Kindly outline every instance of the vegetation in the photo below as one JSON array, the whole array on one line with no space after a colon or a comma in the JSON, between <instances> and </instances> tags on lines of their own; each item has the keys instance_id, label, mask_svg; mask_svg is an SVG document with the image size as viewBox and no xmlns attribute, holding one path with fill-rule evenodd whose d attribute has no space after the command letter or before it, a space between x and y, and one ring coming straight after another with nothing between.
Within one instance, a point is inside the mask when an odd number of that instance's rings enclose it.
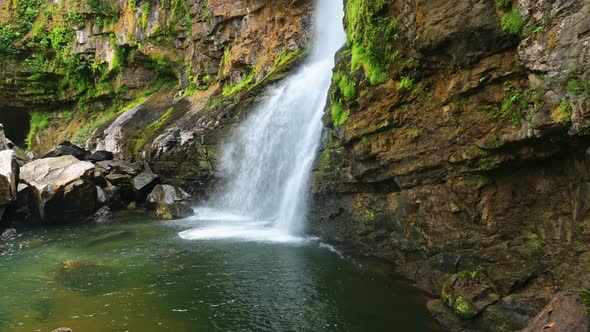
<instances>
[{"instance_id":1,"label":"vegetation","mask_svg":"<svg viewBox=\"0 0 590 332\"><path fill-rule=\"evenodd\" d=\"M346 26L348 38L347 44L351 53L351 72L355 72L362 67L366 76L371 84L379 84L388 80L388 75L387 71L389 63L393 61L398 54L394 49L393 40L397 38L395 31L397 24L397 20L383 14L387 9L388 0L351 0L346 2Z\"/></svg>"},{"instance_id":2,"label":"vegetation","mask_svg":"<svg viewBox=\"0 0 590 332\"><path fill-rule=\"evenodd\" d=\"M457 276L462 279L474 281L478 280L479 276L479 267L477 267L471 270L464 270L457 273Z\"/></svg>"},{"instance_id":3,"label":"vegetation","mask_svg":"<svg viewBox=\"0 0 590 332\"><path fill-rule=\"evenodd\" d=\"M576 95L582 95L589 96L590 94L590 82L577 79L573 79L568 82L567 87L568 91Z\"/></svg>"},{"instance_id":4,"label":"vegetation","mask_svg":"<svg viewBox=\"0 0 590 332\"><path fill-rule=\"evenodd\" d=\"M580 296L582 299L586 307L587 314L590 315L590 289L588 288L583 288L580 292Z\"/></svg>"},{"instance_id":5,"label":"vegetation","mask_svg":"<svg viewBox=\"0 0 590 332\"><path fill-rule=\"evenodd\" d=\"M571 122L571 119L573 111L571 106L569 102L565 101L562 101L558 107L551 112L551 117L555 122L562 123L566 123Z\"/></svg>"},{"instance_id":6,"label":"vegetation","mask_svg":"<svg viewBox=\"0 0 590 332\"><path fill-rule=\"evenodd\" d=\"M334 85L338 88L344 100L350 100L354 99L357 95L356 82L350 78L347 74L339 71L336 71L333 76L332 80Z\"/></svg>"},{"instance_id":7,"label":"vegetation","mask_svg":"<svg viewBox=\"0 0 590 332\"><path fill-rule=\"evenodd\" d=\"M133 153L137 155L148 140L154 137L158 132L168 121L170 117L174 110L171 106L166 112L161 115L159 119L154 122L147 127L145 129L141 134L139 138L135 142L135 144Z\"/></svg>"},{"instance_id":8,"label":"vegetation","mask_svg":"<svg viewBox=\"0 0 590 332\"><path fill-rule=\"evenodd\" d=\"M344 110L342 104L338 101L334 101L331 106L330 109L330 113L332 117L333 121L334 127L338 127L345 123L348 119L350 114L350 110Z\"/></svg>"},{"instance_id":9,"label":"vegetation","mask_svg":"<svg viewBox=\"0 0 590 332\"><path fill-rule=\"evenodd\" d=\"M35 136L38 131L43 130L49 127L49 125L51 118L51 113L45 112L32 111L30 114L29 132L26 139L26 143L28 147L31 147Z\"/></svg>"},{"instance_id":10,"label":"vegetation","mask_svg":"<svg viewBox=\"0 0 590 332\"><path fill-rule=\"evenodd\" d=\"M245 88L253 82L255 77L255 73L252 69L241 82L235 85L231 83L225 86L222 93L223 96L228 97Z\"/></svg>"},{"instance_id":11,"label":"vegetation","mask_svg":"<svg viewBox=\"0 0 590 332\"><path fill-rule=\"evenodd\" d=\"M501 109L501 113L504 115L510 115L512 119L512 123L515 128L520 127L522 122L522 112L527 109L528 103L525 94L522 90L514 88L509 83L505 87L505 95Z\"/></svg>"},{"instance_id":12,"label":"vegetation","mask_svg":"<svg viewBox=\"0 0 590 332\"><path fill-rule=\"evenodd\" d=\"M116 16L118 13L118 8L116 4L108 0L86 0L86 3L89 9L95 14L106 16Z\"/></svg>"},{"instance_id":13,"label":"vegetation","mask_svg":"<svg viewBox=\"0 0 590 332\"><path fill-rule=\"evenodd\" d=\"M9 22L5 23L0 23L0 55L14 55L18 53L19 47L15 44L33 28L33 24L44 7L45 1L43 0L20 0L13 2L13 9L14 11Z\"/></svg>"},{"instance_id":14,"label":"vegetation","mask_svg":"<svg viewBox=\"0 0 590 332\"><path fill-rule=\"evenodd\" d=\"M150 4L149 2L145 2L141 7L141 13L140 24L143 29L147 28L149 18L150 10Z\"/></svg>"},{"instance_id":15,"label":"vegetation","mask_svg":"<svg viewBox=\"0 0 590 332\"><path fill-rule=\"evenodd\" d=\"M503 14L501 18L501 25L503 30L511 33L517 35L521 35L524 27L526 23L519 10L514 4L512 0L495 0L496 6ZM533 27L533 32L535 29Z\"/></svg>"},{"instance_id":16,"label":"vegetation","mask_svg":"<svg viewBox=\"0 0 590 332\"><path fill-rule=\"evenodd\" d=\"M403 91L405 90L410 91L414 89L415 87L415 85L413 79L407 76L403 76L396 86L398 90Z\"/></svg>"}]
</instances>

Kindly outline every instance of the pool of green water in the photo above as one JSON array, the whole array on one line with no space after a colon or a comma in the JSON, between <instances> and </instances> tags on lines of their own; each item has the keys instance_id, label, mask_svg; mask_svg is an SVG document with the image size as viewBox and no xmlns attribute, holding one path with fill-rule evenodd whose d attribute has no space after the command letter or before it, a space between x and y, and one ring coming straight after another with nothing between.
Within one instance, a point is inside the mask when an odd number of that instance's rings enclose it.
<instances>
[{"instance_id":1,"label":"pool of green water","mask_svg":"<svg viewBox=\"0 0 590 332\"><path fill-rule=\"evenodd\" d=\"M184 240L177 235L180 231L191 228L181 222L166 223L135 215L123 217L124 221L113 225L64 227L23 231L10 244L12 250L0 257L0 331L49 331L66 325L76 332L108 331L431 331L435 328L426 310L424 298L401 282L395 280L383 265L340 256L316 240L292 244L229 240Z\"/></svg>"}]
</instances>

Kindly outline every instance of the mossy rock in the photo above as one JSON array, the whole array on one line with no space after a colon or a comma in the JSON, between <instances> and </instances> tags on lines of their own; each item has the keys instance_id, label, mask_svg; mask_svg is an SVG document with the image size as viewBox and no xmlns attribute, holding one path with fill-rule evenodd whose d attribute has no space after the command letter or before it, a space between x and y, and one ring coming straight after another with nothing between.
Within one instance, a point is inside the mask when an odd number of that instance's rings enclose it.
<instances>
[{"instance_id":1,"label":"mossy rock","mask_svg":"<svg viewBox=\"0 0 590 332\"><path fill-rule=\"evenodd\" d=\"M471 270L461 271L453 275L444 283L441 296L443 303L449 307L460 317L464 319L471 319L483 312L488 306L496 302L499 298L491 284L488 280L486 276L482 274L478 268Z\"/></svg>"}]
</instances>

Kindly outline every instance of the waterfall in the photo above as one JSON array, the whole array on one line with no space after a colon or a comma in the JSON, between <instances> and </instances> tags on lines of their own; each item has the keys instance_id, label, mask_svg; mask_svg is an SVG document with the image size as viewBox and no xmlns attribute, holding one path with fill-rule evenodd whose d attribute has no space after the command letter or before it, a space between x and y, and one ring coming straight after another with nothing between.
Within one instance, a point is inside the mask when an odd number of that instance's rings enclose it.
<instances>
[{"instance_id":1,"label":"waterfall","mask_svg":"<svg viewBox=\"0 0 590 332\"><path fill-rule=\"evenodd\" d=\"M233 234L252 229L242 223L255 220L257 225L265 225L265 229L272 228L274 234L299 235L303 230L311 169L316 155L322 129L322 117L331 80L335 52L345 43L346 37L342 24L344 12L342 0L319 0L316 5L314 38L312 50L304 64L286 79L266 93L264 98L239 126L223 147L220 160L220 169L226 180L219 193L209 203L209 209L197 210L197 217L202 220L225 220L232 219L233 225L224 225L231 228ZM196 229L180 235L189 238L211 237L211 229Z\"/></svg>"}]
</instances>

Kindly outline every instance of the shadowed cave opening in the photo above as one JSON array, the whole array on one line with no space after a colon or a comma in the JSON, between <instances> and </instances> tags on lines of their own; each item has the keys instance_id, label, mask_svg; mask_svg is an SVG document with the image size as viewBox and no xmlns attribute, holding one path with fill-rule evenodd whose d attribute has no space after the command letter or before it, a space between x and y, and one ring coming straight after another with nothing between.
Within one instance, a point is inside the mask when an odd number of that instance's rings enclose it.
<instances>
[{"instance_id":1,"label":"shadowed cave opening","mask_svg":"<svg viewBox=\"0 0 590 332\"><path fill-rule=\"evenodd\" d=\"M29 113L21 109L13 108L4 108L0 107L0 123L3 124L6 137L14 143L19 146L24 146L27 135L29 131L29 127L30 117Z\"/></svg>"}]
</instances>

